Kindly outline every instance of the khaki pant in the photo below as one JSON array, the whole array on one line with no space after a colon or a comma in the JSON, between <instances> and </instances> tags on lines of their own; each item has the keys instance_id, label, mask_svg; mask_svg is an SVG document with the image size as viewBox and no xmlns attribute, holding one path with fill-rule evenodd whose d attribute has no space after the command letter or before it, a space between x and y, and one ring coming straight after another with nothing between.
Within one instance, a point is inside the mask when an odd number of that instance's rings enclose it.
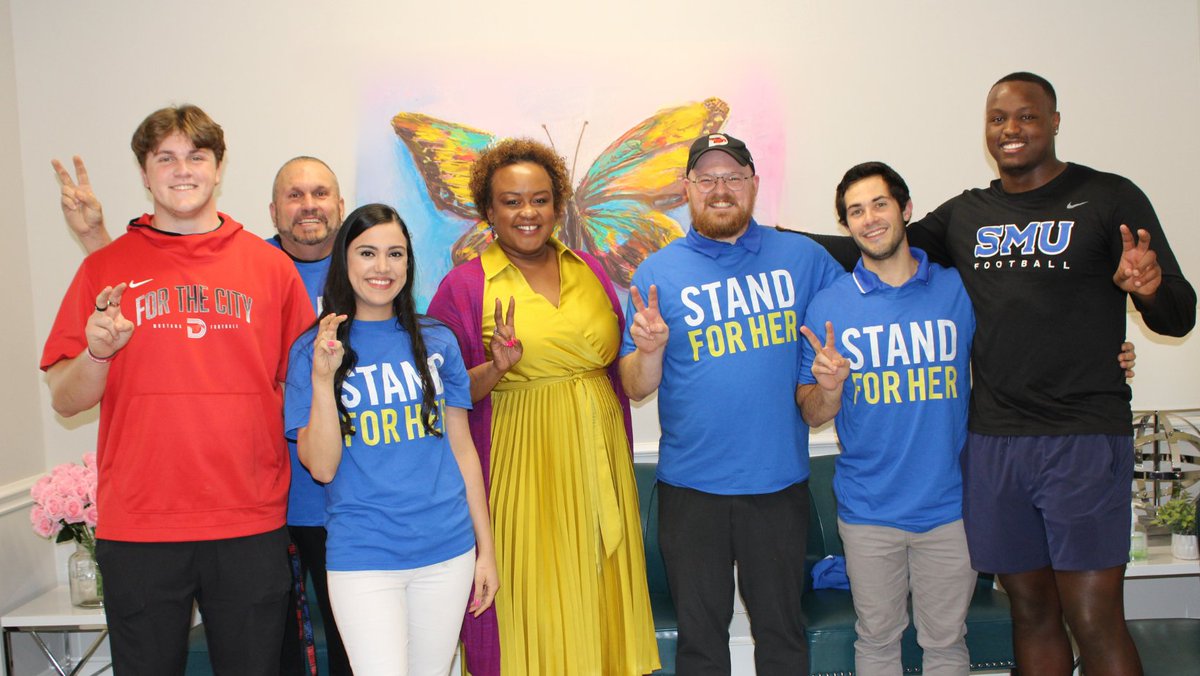
<instances>
[{"instance_id":1,"label":"khaki pant","mask_svg":"<svg viewBox=\"0 0 1200 676\"><path fill-rule=\"evenodd\" d=\"M913 600L913 613L919 643L924 650L923 673L927 676L960 676L969 673L969 654L965 642L967 610L976 585L977 574L970 566L963 524L961 519L920 534L889 527L848 524L839 519L838 525L845 551L854 607L858 618L856 623L855 666L857 676L901 675L901 636L908 624L907 599L911 589Z\"/></svg>"}]
</instances>

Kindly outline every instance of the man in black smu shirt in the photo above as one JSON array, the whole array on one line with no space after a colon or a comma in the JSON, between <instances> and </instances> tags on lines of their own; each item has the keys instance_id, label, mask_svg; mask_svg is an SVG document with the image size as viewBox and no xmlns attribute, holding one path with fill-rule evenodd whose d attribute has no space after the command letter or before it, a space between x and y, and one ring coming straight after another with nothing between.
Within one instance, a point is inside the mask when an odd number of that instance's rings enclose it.
<instances>
[{"instance_id":1,"label":"man in black smu shirt","mask_svg":"<svg viewBox=\"0 0 1200 676\"><path fill-rule=\"evenodd\" d=\"M964 516L973 568L997 574L1011 597L1017 665L1022 674L1070 674L1073 654L1062 622L1064 618L1077 642L1087 674L1142 674L1136 650L1124 625L1123 582L1128 553L1133 454L1129 387L1112 356L1124 339L1127 294L1149 328L1163 335L1183 336L1195 325L1196 294L1179 269L1148 198L1130 180L1057 159L1054 142L1060 123L1055 92L1047 80L1031 73L1012 73L992 86L986 104L985 141L1001 175L986 188L965 191L908 228L909 243L926 251L931 260L957 267L974 305L978 324L973 345L973 381L968 440L963 452ZM857 256L853 243L818 237L849 270Z\"/></svg>"}]
</instances>

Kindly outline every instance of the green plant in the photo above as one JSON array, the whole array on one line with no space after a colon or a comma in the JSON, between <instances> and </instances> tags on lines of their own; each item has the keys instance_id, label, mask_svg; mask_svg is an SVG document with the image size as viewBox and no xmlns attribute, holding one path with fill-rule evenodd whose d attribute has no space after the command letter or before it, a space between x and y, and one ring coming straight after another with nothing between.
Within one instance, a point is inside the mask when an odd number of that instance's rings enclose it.
<instances>
[{"instance_id":1,"label":"green plant","mask_svg":"<svg viewBox=\"0 0 1200 676\"><path fill-rule=\"evenodd\" d=\"M1196 505L1187 494L1173 498L1158 509L1154 521L1155 525L1165 525L1175 534L1191 535L1196 534Z\"/></svg>"}]
</instances>

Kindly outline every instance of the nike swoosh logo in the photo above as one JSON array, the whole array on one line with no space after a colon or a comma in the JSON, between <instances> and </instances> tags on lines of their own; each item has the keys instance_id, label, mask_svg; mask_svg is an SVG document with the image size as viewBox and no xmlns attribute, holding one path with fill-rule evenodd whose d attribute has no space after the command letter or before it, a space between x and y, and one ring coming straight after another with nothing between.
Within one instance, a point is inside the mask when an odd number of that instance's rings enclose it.
<instances>
[{"instance_id":1,"label":"nike swoosh logo","mask_svg":"<svg viewBox=\"0 0 1200 676\"><path fill-rule=\"evenodd\" d=\"M153 280L153 278L149 278L138 282L132 282L132 281L128 284L128 288L133 289L148 283Z\"/></svg>"},{"instance_id":2,"label":"nike swoosh logo","mask_svg":"<svg viewBox=\"0 0 1200 676\"><path fill-rule=\"evenodd\" d=\"M1088 203L1088 201L1082 201L1084 202L1074 203L1069 202L1065 207L1069 210L1084 205Z\"/></svg>"}]
</instances>

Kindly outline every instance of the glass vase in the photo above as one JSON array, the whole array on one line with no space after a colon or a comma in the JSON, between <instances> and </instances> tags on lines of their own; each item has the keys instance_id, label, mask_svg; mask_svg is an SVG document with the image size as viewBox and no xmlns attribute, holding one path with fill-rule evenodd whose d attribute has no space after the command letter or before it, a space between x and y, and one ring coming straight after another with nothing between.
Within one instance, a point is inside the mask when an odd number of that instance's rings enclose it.
<instances>
[{"instance_id":1,"label":"glass vase","mask_svg":"<svg viewBox=\"0 0 1200 676\"><path fill-rule=\"evenodd\" d=\"M72 605L85 608L97 608L103 606L103 589L102 578L92 550L83 543L77 541L75 550L68 559L68 578Z\"/></svg>"}]
</instances>

